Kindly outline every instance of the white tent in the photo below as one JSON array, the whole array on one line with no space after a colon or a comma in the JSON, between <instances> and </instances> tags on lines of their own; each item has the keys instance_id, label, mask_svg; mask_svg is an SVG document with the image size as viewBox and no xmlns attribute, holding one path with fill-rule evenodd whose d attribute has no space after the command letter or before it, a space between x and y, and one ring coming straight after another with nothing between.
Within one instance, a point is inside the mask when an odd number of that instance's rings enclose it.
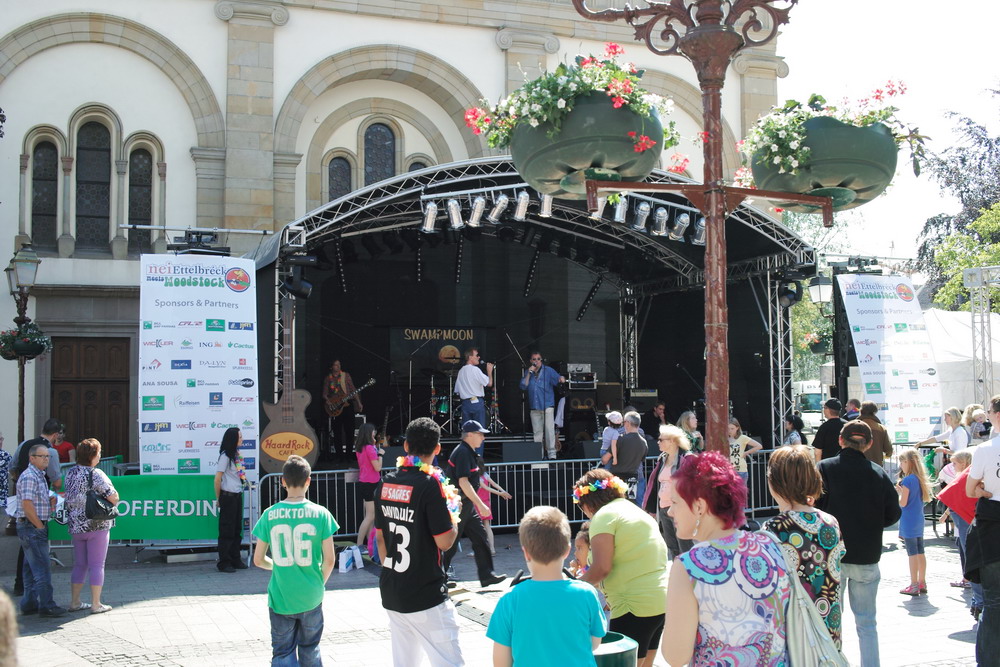
<instances>
[{"instance_id":1,"label":"white tent","mask_svg":"<svg viewBox=\"0 0 1000 667\"><path fill-rule=\"evenodd\" d=\"M929 337L932 345L941 388L942 402L945 408L953 406L963 409L970 403L982 403L997 391L1000 380L1000 314L992 313L990 322L992 338L993 370L993 387L975 388L974 381L972 351L971 313L929 309L923 313Z\"/></svg>"}]
</instances>

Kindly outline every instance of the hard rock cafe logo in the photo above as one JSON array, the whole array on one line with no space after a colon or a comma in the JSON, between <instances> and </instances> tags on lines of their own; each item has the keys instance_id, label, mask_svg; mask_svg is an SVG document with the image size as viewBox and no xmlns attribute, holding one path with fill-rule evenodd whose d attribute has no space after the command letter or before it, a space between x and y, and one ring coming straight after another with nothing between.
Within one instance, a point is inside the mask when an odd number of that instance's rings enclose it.
<instances>
[{"instance_id":1,"label":"hard rock cafe logo","mask_svg":"<svg viewBox=\"0 0 1000 667\"><path fill-rule=\"evenodd\" d=\"M260 447L262 453L280 461L285 461L290 455L297 455L305 457L311 453L315 446L312 440L301 434L289 432L280 432L272 435L262 441Z\"/></svg>"}]
</instances>

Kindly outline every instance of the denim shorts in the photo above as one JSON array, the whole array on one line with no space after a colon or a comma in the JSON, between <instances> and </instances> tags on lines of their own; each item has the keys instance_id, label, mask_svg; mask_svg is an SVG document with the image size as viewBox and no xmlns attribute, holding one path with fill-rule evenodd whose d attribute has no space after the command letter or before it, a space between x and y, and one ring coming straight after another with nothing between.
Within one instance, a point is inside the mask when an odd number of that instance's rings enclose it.
<instances>
[{"instance_id":1,"label":"denim shorts","mask_svg":"<svg viewBox=\"0 0 1000 667\"><path fill-rule=\"evenodd\" d=\"M915 537L913 538L904 538L904 543L906 550L908 556L920 555L924 554L924 537Z\"/></svg>"}]
</instances>

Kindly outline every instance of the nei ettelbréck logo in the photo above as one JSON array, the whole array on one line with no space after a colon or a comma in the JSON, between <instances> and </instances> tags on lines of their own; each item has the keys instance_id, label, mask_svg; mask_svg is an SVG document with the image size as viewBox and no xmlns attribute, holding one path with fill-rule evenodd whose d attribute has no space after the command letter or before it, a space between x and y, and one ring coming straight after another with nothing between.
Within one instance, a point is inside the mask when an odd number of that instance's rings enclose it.
<instances>
[{"instance_id":1,"label":"nei ettelbr\u00e9ck logo","mask_svg":"<svg viewBox=\"0 0 1000 667\"><path fill-rule=\"evenodd\" d=\"M228 288L235 292L243 292L250 288L251 283L249 275L247 271L241 268L230 268L225 275L225 282Z\"/></svg>"}]
</instances>

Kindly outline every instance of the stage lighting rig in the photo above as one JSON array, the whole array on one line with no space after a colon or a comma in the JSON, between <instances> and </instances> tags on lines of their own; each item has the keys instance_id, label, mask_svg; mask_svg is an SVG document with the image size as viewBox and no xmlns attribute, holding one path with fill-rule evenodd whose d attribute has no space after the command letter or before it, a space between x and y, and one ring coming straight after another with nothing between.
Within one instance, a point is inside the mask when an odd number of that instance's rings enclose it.
<instances>
[{"instance_id":1,"label":"stage lighting rig","mask_svg":"<svg viewBox=\"0 0 1000 667\"><path fill-rule=\"evenodd\" d=\"M603 276L599 276L579 309L576 319L578 321L582 320L591 303L597 294L603 282Z\"/></svg>"},{"instance_id":2,"label":"stage lighting rig","mask_svg":"<svg viewBox=\"0 0 1000 667\"><path fill-rule=\"evenodd\" d=\"M666 208L661 206L657 208L654 214L654 220L652 228L649 233L653 236L657 236L661 237L667 235L667 222L669 217L669 213Z\"/></svg>"},{"instance_id":3,"label":"stage lighting rig","mask_svg":"<svg viewBox=\"0 0 1000 667\"><path fill-rule=\"evenodd\" d=\"M183 236L174 237L174 243L168 244L167 249L178 254L192 254L230 256L230 247L212 245L219 242L218 234L214 231L190 229L185 231Z\"/></svg>"},{"instance_id":4,"label":"stage lighting rig","mask_svg":"<svg viewBox=\"0 0 1000 667\"><path fill-rule=\"evenodd\" d=\"M530 196L527 191L522 190L517 195L515 209L513 215L513 219L518 222L524 222L526 218L528 206L530 202Z\"/></svg>"},{"instance_id":5,"label":"stage lighting rig","mask_svg":"<svg viewBox=\"0 0 1000 667\"><path fill-rule=\"evenodd\" d=\"M539 213L539 217L544 218L551 218L554 199L551 194L543 194L541 200Z\"/></svg>"},{"instance_id":6,"label":"stage lighting rig","mask_svg":"<svg viewBox=\"0 0 1000 667\"><path fill-rule=\"evenodd\" d=\"M798 280L790 282L783 282L779 287L777 295L779 305L783 308L788 308L794 305L800 301L802 296L802 289L801 284Z\"/></svg>"},{"instance_id":7,"label":"stage lighting rig","mask_svg":"<svg viewBox=\"0 0 1000 667\"><path fill-rule=\"evenodd\" d=\"M501 216L502 216L509 203L509 197L504 194L500 194L496 199L493 207L487 216L487 220L494 225L501 225Z\"/></svg>"},{"instance_id":8,"label":"stage lighting rig","mask_svg":"<svg viewBox=\"0 0 1000 667\"><path fill-rule=\"evenodd\" d=\"M470 215L467 225L471 228L479 228L481 224L481 219L485 208L486 202L485 197L481 196L474 197Z\"/></svg>"},{"instance_id":9,"label":"stage lighting rig","mask_svg":"<svg viewBox=\"0 0 1000 667\"><path fill-rule=\"evenodd\" d=\"M589 218L593 220L601 220L603 217L603 213L606 206L607 201L606 197L602 196L597 199L597 207L594 211L589 214Z\"/></svg>"},{"instance_id":10,"label":"stage lighting rig","mask_svg":"<svg viewBox=\"0 0 1000 667\"><path fill-rule=\"evenodd\" d=\"M651 209L649 202L643 201L636 207L631 228L633 231L644 232L646 223Z\"/></svg>"},{"instance_id":11,"label":"stage lighting rig","mask_svg":"<svg viewBox=\"0 0 1000 667\"><path fill-rule=\"evenodd\" d=\"M425 234L434 234L437 232L436 225L436 219L438 207L436 203L431 201L425 205L424 218L420 231Z\"/></svg>"},{"instance_id":12,"label":"stage lighting rig","mask_svg":"<svg viewBox=\"0 0 1000 667\"><path fill-rule=\"evenodd\" d=\"M450 222L450 230L455 231L461 230L465 227L465 223L462 218L461 206L456 198L447 199L446 206Z\"/></svg>"},{"instance_id":13,"label":"stage lighting rig","mask_svg":"<svg viewBox=\"0 0 1000 667\"><path fill-rule=\"evenodd\" d=\"M614 223L625 224L628 205L626 196L621 196L615 205L614 212Z\"/></svg>"},{"instance_id":14,"label":"stage lighting rig","mask_svg":"<svg viewBox=\"0 0 1000 667\"><path fill-rule=\"evenodd\" d=\"M687 213L681 213L676 216L673 227L668 234L668 238L673 241L683 241L685 233L690 223L690 215Z\"/></svg>"},{"instance_id":15,"label":"stage lighting rig","mask_svg":"<svg viewBox=\"0 0 1000 667\"><path fill-rule=\"evenodd\" d=\"M691 244L699 246L705 246L706 220L704 217L699 217L695 225L695 230L691 239Z\"/></svg>"}]
</instances>

